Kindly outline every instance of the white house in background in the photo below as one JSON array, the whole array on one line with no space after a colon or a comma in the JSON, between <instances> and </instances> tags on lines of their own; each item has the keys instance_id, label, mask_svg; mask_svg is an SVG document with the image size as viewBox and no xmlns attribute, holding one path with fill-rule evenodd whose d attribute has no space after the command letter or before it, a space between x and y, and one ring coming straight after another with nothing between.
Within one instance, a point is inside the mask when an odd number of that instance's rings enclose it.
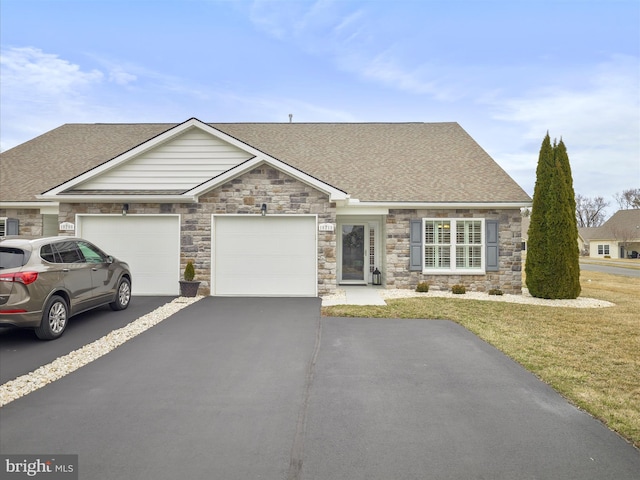
<instances>
[{"instance_id":1,"label":"white house in background","mask_svg":"<svg viewBox=\"0 0 640 480\"><path fill-rule=\"evenodd\" d=\"M632 209L628 210L621 210L616 213L600 227L597 228L591 235L589 256L595 258L610 258L614 259L625 258L637 258L640 254L640 209Z\"/></svg>"}]
</instances>

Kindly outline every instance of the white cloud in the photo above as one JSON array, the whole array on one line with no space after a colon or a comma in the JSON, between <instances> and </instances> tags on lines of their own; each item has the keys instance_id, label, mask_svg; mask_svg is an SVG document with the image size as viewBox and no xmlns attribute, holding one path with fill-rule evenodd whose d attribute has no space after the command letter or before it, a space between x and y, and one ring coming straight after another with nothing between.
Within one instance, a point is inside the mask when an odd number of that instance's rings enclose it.
<instances>
[{"instance_id":1,"label":"white cloud","mask_svg":"<svg viewBox=\"0 0 640 480\"><path fill-rule=\"evenodd\" d=\"M539 138L542 131L551 130L564 136L573 135L590 140L590 144L620 142L638 142L638 128L640 120L640 78L637 70L638 60L628 57L617 56L605 64L600 65L592 72L585 72L585 77L592 79L586 87L571 89L567 86L550 85L528 93L523 97L507 99L496 105L496 113L492 116L499 120L521 123L526 126L525 138Z\"/></svg>"},{"instance_id":2,"label":"white cloud","mask_svg":"<svg viewBox=\"0 0 640 480\"><path fill-rule=\"evenodd\" d=\"M136 81L138 77L136 75L129 73L125 71L120 67L114 67L109 73L109 80L119 85L126 85Z\"/></svg>"},{"instance_id":3,"label":"white cloud","mask_svg":"<svg viewBox=\"0 0 640 480\"><path fill-rule=\"evenodd\" d=\"M77 121L95 113L95 109L89 113L84 97L97 85L103 84L104 74L98 70L82 70L80 66L33 47L3 48L0 54L0 74L2 78L2 108L0 112L0 150L3 150L61 124L60 117L66 121Z\"/></svg>"},{"instance_id":4,"label":"white cloud","mask_svg":"<svg viewBox=\"0 0 640 480\"><path fill-rule=\"evenodd\" d=\"M30 47L2 49L0 60L3 88L31 95L61 95L75 93L79 88L83 88L102 81L103 75L99 70L82 71L79 66L62 59L56 55L44 53L41 49Z\"/></svg>"},{"instance_id":5,"label":"white cloud","mask_svg":"<svg viewBox=\"0 0 640 480\"><path fill-rule=\"evenodd\" d=\"M506 168L510 171L523 171L522 162L527 157L531 177L535 178L535 168L540 145L547 130L552 138L562 137L567 147L571 162L576 192L589 196L601 195L611 197L614 193L636 186L640 180L640 78L637 58L626 56L613 56L611 60L581 73L586 83L580 87L570 88L569 84L557 85L550 84L525 93L521 96L502 99L495 97L489 103L493 111L492 118L504 122L505 129L518 132L517 138L506 140L503 151L497 155L507 162Z\"/></svg>"}]
</instances>

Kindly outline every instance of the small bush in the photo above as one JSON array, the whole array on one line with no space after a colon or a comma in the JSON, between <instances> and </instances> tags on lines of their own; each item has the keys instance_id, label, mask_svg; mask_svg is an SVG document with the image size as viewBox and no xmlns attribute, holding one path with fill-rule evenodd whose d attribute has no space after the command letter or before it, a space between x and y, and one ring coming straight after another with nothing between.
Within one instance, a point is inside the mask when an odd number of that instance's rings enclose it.
<instances>
[{"instance_id":1,"label":"small bush","mask_svg":"<svg viewBox=\"0 0 640 480\"><path fill-rule=\"evenodd\" d=\"M194 266L192 261L189 261L186 266L184 272L184 280L187 281L193 281L193 280L195 276L195 271Z\"/></svg>"},{"instance_id":2,"label":"small bush","mask_svg":"<svg viewBox=\"0 0 640 480\"><path fill-rule=\"evenodd\" d=\"M464 285L453 285L451 290L453 294L464 294L466 293L466 289Z\"/></svg>"},{"instance_id":3,"label":"small bush","mask_svg":"<svg viewBox=\"0 0 640 480\"><path fill-rule=\"evenodd\" d=\"M490 295L495 295L499 296L503 295L503 291L499 289L495 288L497 289L490 289L488 293Z\"/></svg>"},{"instance_id":4,"label":"small bush","mask_svg":"<svg viewBox=\"0 0 640 480\"><path fill-rule=\"evenodd\" d=\"M419 282L416 288L416 292L419 292L424 293L429 291L429 284L426 282Z\"/></svg>"}]
</instances>

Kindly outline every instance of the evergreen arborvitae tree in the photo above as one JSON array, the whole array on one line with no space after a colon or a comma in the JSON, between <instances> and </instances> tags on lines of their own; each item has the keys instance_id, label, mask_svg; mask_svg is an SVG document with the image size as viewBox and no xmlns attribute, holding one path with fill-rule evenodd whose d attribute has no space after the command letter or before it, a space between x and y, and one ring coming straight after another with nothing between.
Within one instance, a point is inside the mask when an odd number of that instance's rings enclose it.
<instances>
[{"instance_id":1,"label":"evergreen arborvitae tree","mask_svg":"<svg viewBox=\"0 0 640 480\"><path fill-rule=\"evenodd\" d=\"M532 296L540 298L557 299L577 298L581 290L579 280L579 253L577 241L577 224L575 214L575 197L569 160L566 148L562 140L552 146L548 132L543 141L539 156L530 225L528 235L528 246L525 270L527 287Z\"/></svg>"}]
</instances>

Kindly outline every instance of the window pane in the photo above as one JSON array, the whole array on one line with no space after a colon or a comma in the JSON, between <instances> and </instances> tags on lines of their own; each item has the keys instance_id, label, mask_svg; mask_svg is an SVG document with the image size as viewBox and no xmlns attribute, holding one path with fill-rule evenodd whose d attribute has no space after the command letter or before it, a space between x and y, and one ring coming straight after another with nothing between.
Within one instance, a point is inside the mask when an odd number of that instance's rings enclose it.
<instances>
[{"instance_id":1,"label":"window pane","mask_svg":"<svg viewBox=\"0 0 640 480\"><path fill-rule=\"evenodd\" d=\"M465 268L470 269L477 268L481 268L481 247L477 246L456 246L456 264L457 268Z\"/></svg>"},{"instance_id":2,"label":"window pane","mask_svg":"<svg viewBox=\"0 0 640 480\"><path fill-rule=\"evenodd\" d=\"M439 263L438 267L443 268L449 268L451 264L450 254L451 250L452 249L448 246L444 247L439 247L439 252L440 254L439 259Z\"/></svg>"},{"instance_id":3,"label":"window pane","mask_svg":"<svg viewBox=\"0 0 640 480\"><path fill-rule=\"evenodd\" d=\"M425 267L428 268L435 268L436 264L436 258L435 247L431 246L426 246L425 249Z\"/></svg>"},{"instance_id":4,"label":"window pane","mask_svg":"<svg viewBox=\"0 0 640 480\"><path fill-rule=\"evenodd\" d=\"M438 237L440 241L437 243L446 244L451 244L451 227L449 221L443 221L438 224L439 233Z\"/></svg>"},{"instance_id":5,"label":"window pane","mask_svg":"<svg viewBox=\"0 0 640 480\"><path fill-rule=\"evenodd\" d=\"M481 222L476 220L471 221L457 221L456 226L456 244L482 244L481 231Z\"/></svg>"},{"instance_id":6,"label":"window pane","mask_svg":"<svg viewBox=\"0 0 640 480\"><path fill-rule=\"evenodd\" d=\"M428 221L426 222L425 223L425 244L434 244L435 242L435 226L433 221Z\"/></svg>"},{"instance_id":7,"label":"window pane","mask_svg":"<svg viewBox=\"0 0 640 480\"><path fill-rule=\"evenodd\" d=\"M23 250L17 248L5 247L0 247L0 269L6 269L20 267L24 265L28 259L28 257Z\"/></svg>"},{"instance_id":8,"label":"window pane","mask_svg":"<svg viewBox=\"0 0 640 480\"><path fill-rule=\"evenodd\" d=\"M106 263L106 257L102 254L103 253L90 245L83 242L79 242L78 246L84 257L87 263Z\"/></svg>"},{"instance_id":9,"label":"window pane","mask_svg":"<svg viewBox=\"0 0 640 480\"><path fill-rule=\"evenodd\" d=\"M451 227L451 222L448 220L429 220L425 222L425 268L450 268L451 260L450 261Z\"/></svg>"},{"instance_id":10,"label":"window pane","mask_svg":"<svg viewBox=\"0 0 640 480\"><path fill-rule=\"evenodd\" d=\"M41 258L46 261L51 263L55 263L55 259L54 252L52 245L48 244L43 246L42 247L40 253Z\"/></svg>"},{"instance_id":11,"label":"window pane","mask_svg":"<svg viewBox=\"0 0 640 480\"><path fill-rule=\"evenodd\" d=\"M76 247L76 243L72 241L67 241L69 242L56 243L55 247L58 253L62 263L83 263L83 260L79 252Z\"/></svg>"}]
</instances>

